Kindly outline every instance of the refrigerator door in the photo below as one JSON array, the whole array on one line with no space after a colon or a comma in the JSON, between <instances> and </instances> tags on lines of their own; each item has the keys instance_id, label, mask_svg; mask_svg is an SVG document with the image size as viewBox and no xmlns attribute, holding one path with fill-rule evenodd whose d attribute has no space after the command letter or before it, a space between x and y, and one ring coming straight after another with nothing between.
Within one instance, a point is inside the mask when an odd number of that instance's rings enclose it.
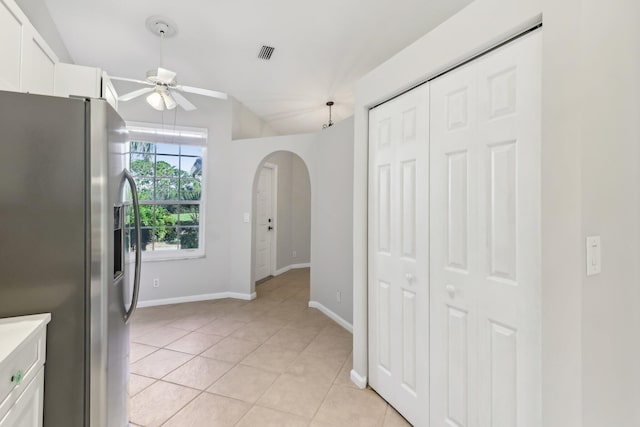
<instances>
[{"instance_id":1,"label":"refrigerator door","mask_svg":"<svg viewBox=\"0 0 640 427\"><path fill-rule=\"evenodd\" d=\"M85 310L87 274L87 190L85 100L80 100L0 91L0 272L0 317L6 317L49 312L53 316L48 327L45 370L44 425L48 427L81 427L87 425L85 417L85 373L86 333Z\"/></svg>"},{"instance_id":2,"label":"refrigerator door","mask_svg":"<svg viewBox=\"0 0 640 427\"><path fill-rule=\"evenodd\" d=\"M125 296L124 292L129 286L129 279L123 259L123 211L118 208L122 206L122 182L125 177L125 169L127 150L127 136L125 124L116 112L103 100L91 100L88 104L90 155L90 232L91 236L90 261L91 280L90 305L90 373L88 386L90 395L90 426L95 427L123 427L128 425L127 408L127 389L129 369L129 328L126 321Z\"/></svg>"}]
</instances>

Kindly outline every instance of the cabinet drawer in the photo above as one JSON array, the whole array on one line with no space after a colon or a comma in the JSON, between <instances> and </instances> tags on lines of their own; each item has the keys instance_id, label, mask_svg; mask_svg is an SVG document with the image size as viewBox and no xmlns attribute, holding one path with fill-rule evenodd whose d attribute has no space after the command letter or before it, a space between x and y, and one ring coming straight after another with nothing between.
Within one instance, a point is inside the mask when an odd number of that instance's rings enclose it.
<instances>
[{"instance_id":1,"label":"cabinet drawer","mask_svg":"<svg viewBox=\"0 0 640 427\"><path fill-rule=\"evenodd\" d=\"M4 417L0 417L0 427L42 427L43 423L43 403L44 381L44 369L40 368L31 381L17 399L15 403Z\"/></svg>"},{"instance_id":2,"label":"cabinet drawer","mask_svg":"<svg viewBox=\"0 0 640 427\"><path fill-rule=\"evenodd\" d=\"M42 328L40 331L22 344L0 367L0 420L4 417L6 413L15 402L23 391L25 387L29 384L45 361L46 329Z\"/></svg>"}]
</instances>

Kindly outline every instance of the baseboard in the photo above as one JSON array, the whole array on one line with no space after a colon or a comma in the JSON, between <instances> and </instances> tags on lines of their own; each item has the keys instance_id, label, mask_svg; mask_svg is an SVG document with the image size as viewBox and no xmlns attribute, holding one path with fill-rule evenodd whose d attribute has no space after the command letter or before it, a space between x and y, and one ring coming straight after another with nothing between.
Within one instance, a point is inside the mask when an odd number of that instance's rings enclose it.
<instances>
[{"instance_id":1,"label":"baseboard","mask_svg":"<svg viewBox=\"0 0 640 427\"><path fill-rule=\"evenodd\" d=\"M298 264L292 264L284 267L275 271L273 275L276 276L280 275L287 272L288 271L293 269L306 268L310 268L312 264L308 263L302 263Z\"/></svg>"},{"instance_id":2,"label":"baseboard","mask_svg":"<svg viewBox=\"0 0 640 427\"><path fill-rule=\"evenodd\" d=\"M349 323L341 317L332 311L322 304L316 301L309 301L308 306L312 308L316 308L317 309L337 323L345 329L351 333L353 333L353 325Z\"/></svg>"},{"instance_id":3,"label":"baseboard","mask_svg":"<svg viewBox=\"0 0 640 427\"><path fill-rule=\"evenodd\" d=\"M350 378L353 383L359 388L362 389L366 388L367 384L367 378L360 375L354 370L352 369L350 372Z\"/></svg>"},{"instance_id":4,"label":"baseboard","mask_svg":"<svg viewBox=\"0 0 640 427\"><path fill-rule=\"evenodd\" d=\"M168 298L152 300L139 301L137 306L140 308L158 306L185 303L220 299L229 298L245 300L252 300L256 298L256 293L254 292L250 294L231 292L219 292L221 293L204 294L180 297Z\"/></svg>"}]
</instances>

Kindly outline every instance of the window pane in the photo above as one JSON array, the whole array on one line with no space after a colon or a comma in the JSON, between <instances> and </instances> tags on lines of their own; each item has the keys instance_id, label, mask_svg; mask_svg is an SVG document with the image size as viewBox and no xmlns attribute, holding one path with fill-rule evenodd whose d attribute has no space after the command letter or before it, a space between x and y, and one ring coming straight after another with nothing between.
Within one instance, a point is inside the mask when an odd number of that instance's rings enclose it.
<instances>
[{"instance_id":1,"label":"window pane","mask_svg":"<svg viewBox=\"0 0 640 427\"><path fill-rule=\"evenodd\" d=\"M155 205L155 227L172 227L177 224L179 209L179 205Z\"/></svg>"},{"instance_id":2,"label":"window pane","mask_svg":"<svg viewBox=\"0 0 640 427\"><path fill-rule=\"evenodd\" d=\"M136 178L136 184L138 192L138 197L140 201L147 201L154 200L154 194L153 179L145 178Z\"/></svg>"},{"instance_id":3,"label":"window pane","mask_svg":"<svg viewBox=\"0 0 640 427\"><path fill-rule=\"evenodd\" d=\"M130 144L130 151L133 152L149 154L153 154L155 149L155 145L151 143L144 142L132 141Z\"/></svg>"},{"instance_id":4,"label":"window pane","mask_svg":"<svg viewBox=\"0 0 640 427\"><path fill-rule=\"evenodd\" d=\"M180 196L180 200L190 200L197 201L201 200L201 184L199 181L191 179L181 179Z\"/></svg>"},{"instance_id":5,"label":"window pane","mask_svg":"<svg viewBox=\"0 0 640 427\"><path fill-rule=\"evenodd\" d=\"M177 228L173 227L156 227L155 230L155 240L154 249L155 251L168 250L178 250L178 239Z\"/></svg>"},{"instance_id":6,"label":"window pane","mask_svg":"<svg viewBox=\"0 0 640 427\"><path fill-rule=\"evenodd\" d=\"M179 233L180 243L180 249L197 249L199 246L199 227L190 227L188 228L181 228Z\"/></svg>"},{"instance_id":7,"label":"window pane","mask_svg":"<svg viewBox=\"0 0 640 427\"><path fill-rule=\"evenodd\" d=\"M180 211L179 224L182 226L195 226L199 225L200 207L199 205L180 205Z\"/></svg>"},{"instance_id":8,"label":"window pane","mask_svg":"<svg viewBox=\"0 0 640 427\"><path fill-rule=\"evenodd\" d=\"M183 155L194 156L198 156L198 157L202 156L202 152L203 148L198 146L182 145L181 148L181 154Z\"/></svg>"},{"instance_id":9,"label":"window pane","mask_svg":"<svg viewBox=\"0 0 640 427\"><path fill-rule=\"evenodd\" d=\"M181 157L181 163L180 170L181 176L186 177L191 177L196 178L202 176L202 161L200 157Z\"/></svg>"},{"instance_id":10,"label":"window pane","mask_svg":"<svg viewBox=\"0 0 640 427\"><path fill-rule=\"evenodd\" d=\"M179 156L157 155L156 160L156 175L160 177L161 176L171 177L174 176L178 176L179 164Z\"/></svg>"},{"instance_id":11,"label":"window pane","mask_svg":"<svg viewBox=\"0 0 640 427\"><path fill-rule=\"evenodd\" d=\"M152 235L152 228L141 228L141 243L142 241L141 250L144 251L149 251L153 250ZM125 229L125 241L127 252L134 252L136 240L135 231L135 227L129 227Z\"/></svg>"},{"instance_id":12,"label":"window pane","mask_svg":"<svg viewBox=\"0 0 640 427\"><path fill-rule=\"evenodd\" d=\"M156 180L156 200L178 200L178 178L160 178Z\"/></svg>"},{"instance_id":13,"label":"window pane","mask_svg":"<svg viewBox=\"0 0 640 427\"><path fill-rule=\"evenodd\" d=\"M180 146L175 144L157 144L156 147L156 152L159 154L172 154L177 155L179 154Z\"/></svg>"},{"instance_id":14,"label":"window pane","mask_svg":"<svg viewBox=\"0 0 640 427\"><path fill-rule=\"evenodd\" d=\"M154 173L153 168L153 155L141 154L131 154L130 165L130 170L134 176L148 177L152 177Z\"/></svg>"}]
</instances>

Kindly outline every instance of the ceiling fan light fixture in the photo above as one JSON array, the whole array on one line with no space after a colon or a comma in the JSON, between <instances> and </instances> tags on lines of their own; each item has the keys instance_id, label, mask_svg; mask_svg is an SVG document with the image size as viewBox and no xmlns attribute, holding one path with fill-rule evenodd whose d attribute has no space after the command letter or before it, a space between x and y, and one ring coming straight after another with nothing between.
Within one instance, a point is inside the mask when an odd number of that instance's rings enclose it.
<instances>
[{"instance_id":1,"label":"ceiling fan light fixture","mask_svg":"<svg viewBox=\"0 0 640 427\"><path fill-rule=\"evenodd\" d=\"M162 98L166 107L166 109L171 110L176 108L177 104L173 97L168 93L166 92L162 92L161 95Z\"/></svg>"},{"instance_id":2,"label":"ceiling fan light fixture","mask_svg":"<svg viewBox=\"0 0 640 427\"><path fill-rule=\"evenodd\" d=\"M161 111L165 110L165 102L162 96L159 92L155 91L145 98L147 99L146 100L149 105L155 109L159 111Z\"/></svg>"}]
</instances>

